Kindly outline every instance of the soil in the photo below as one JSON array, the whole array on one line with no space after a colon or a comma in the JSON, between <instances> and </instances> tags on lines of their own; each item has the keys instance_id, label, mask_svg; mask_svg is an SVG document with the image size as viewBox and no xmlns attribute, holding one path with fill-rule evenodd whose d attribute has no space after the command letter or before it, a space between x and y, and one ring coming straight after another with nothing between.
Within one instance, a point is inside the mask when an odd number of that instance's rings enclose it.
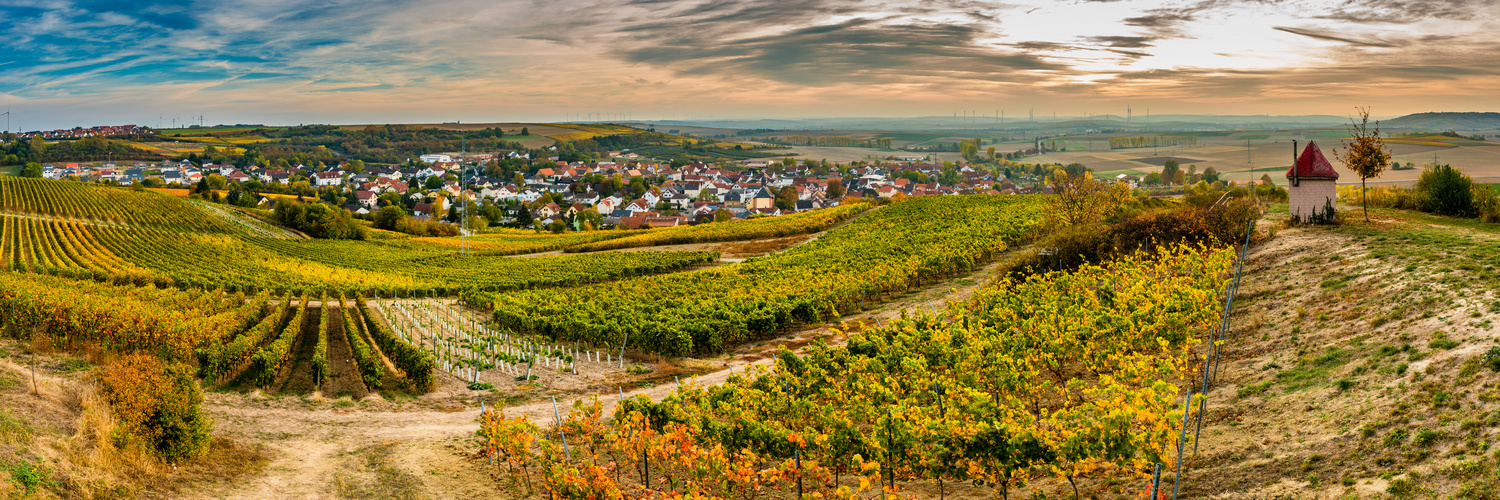
<instances>
[{"instance_id":1,"label":"soil","mask_svg":"<svg viewBox=\"0 0 1500 500\"><path fill-rule=\"evenodd\" d=\"M324 310L330 314L328 355L329 372L321 387L321 392L328 395L337 396L348 395L355 399L363 399L369 392L364 383L357 364L353 358L353 352L346 335L352 333L357 335L354 325L346 325L343 320L343 310L325 306Z\"/></svg>"}]
</instances>

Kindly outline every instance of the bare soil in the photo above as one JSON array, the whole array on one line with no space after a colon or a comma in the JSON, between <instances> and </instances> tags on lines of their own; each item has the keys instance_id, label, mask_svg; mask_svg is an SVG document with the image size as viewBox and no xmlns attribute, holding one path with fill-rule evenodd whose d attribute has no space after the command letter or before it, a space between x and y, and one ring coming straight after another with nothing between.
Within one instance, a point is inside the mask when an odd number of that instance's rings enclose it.
<instances>
[{"instance_id":1,"label":"bare soil","mask_svg":"<svg viewBox=\"0 0 1500 500\"><path fill-rule=\"evenodd\" d=\"M347 395L355 399L363 399L369 392L365 385L357 364L353 358L353 353L346 334L358 334L354 325L346 325L343 320L342 310L333 309L329 306L324 306L325 314L330 314L328 355L329 372L320 389L321 393L335 397Z\"/></svg>"}]
</instances>

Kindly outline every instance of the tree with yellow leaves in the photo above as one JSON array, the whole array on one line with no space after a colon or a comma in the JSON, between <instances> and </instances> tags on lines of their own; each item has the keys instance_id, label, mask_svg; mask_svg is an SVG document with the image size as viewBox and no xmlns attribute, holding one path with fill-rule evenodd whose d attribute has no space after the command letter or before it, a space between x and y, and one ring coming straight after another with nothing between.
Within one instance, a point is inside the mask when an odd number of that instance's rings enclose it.
<instances>
[{"instance_id":1,"label":"tree with yellow leaves","mask_svg":"<svg viewBox=\"0 0 1500 500\"><path fill-rule=\"evenodd\" d=\"M1053 189L1054 196L1047 198L1050 206L1048 225L1054 228L1066 227L1074 225L1098 223L1116 210L1129 196L1129 188L1118 184L1112 185L1094 179L1088 171L1074 175L1058 168L1049 178L1049 183Z\"/></svg>"},{"instance_id":2,"label":"tree with yellow leaves","mask_svg":"<svg viewBox=\"0 0 1500 500\"><path fill-rule=\"evenodd\" d=\"M1345 163L1348 168L1360 176L1362 201L1366 221L1368 221L1368 204L1364 196L1366 179L1377 177L1388 167L1392 155L1381 140L1378 119L1373 130L1368 129L1370 112L1368 107L1356 108L1361 120L1356 124L1352 118L1349 127L1353 141L1345 144L1344 148L1335 150L1336 157Z\"/></svg>"}]
</instances>

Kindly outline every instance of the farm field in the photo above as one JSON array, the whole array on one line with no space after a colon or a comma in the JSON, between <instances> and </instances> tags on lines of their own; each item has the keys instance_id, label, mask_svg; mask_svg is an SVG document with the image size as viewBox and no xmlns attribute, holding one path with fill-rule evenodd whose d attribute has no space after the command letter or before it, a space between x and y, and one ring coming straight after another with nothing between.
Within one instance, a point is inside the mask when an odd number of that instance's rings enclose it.
<instances>
[{"instance_id":1,"label":"farm field","mask_svg":"<svg viewBox=\"0 0 1500 500\"><path fill-rule=\"evenodd\" d=\"M1227 132L1224 136L1199 136L1197 145L1109 150L1103 136L1094 136L1091 149L1089 137L1075 136L1058 139L1058 143L1067 145L1069 150L1024 159L1023 162L1083 163L1097 171L1133 171L1142 174L1160 170L1160 162L1142 161L1154 157L1180 157L1194 159L1199 171L1212 167L1221 172L1221 177L1238 181L1257 179L1269 173L1275 182L1284 183L1284 174L1291 162L1293 138L1303 147L1309 139L1317 141L1319 148L1340 173L1340 183L1358 183L1358 178L1334 157L1334 149L1341 147L1348 133L1340 129L1315 129L1307 130ZM1500 179L1500 143L1459 140L1412 139L1394 138L1386 141L1394 160L1422 165L1436 161L1463 169L1475 178ZM1411 170L1388 170L1371 183L1406 185L1414 183L1422 170L1418 168Z\"/></svg>"}]
</instances>

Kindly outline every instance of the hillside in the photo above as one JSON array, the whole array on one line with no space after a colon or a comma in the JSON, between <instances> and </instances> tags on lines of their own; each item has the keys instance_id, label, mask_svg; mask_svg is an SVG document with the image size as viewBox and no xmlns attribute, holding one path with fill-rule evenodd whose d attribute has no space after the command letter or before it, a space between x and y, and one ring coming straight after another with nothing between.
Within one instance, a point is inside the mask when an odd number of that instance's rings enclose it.
<instances>
[{"instance_id":1,"label":"hillside","mask_svg":"<svg viewBox=\"0 0 1500 500\"><path fill-rule=\"evenodd\" d=\"M1428 112L1408 115L1384 121L1380 124L1387 128L1422 129L1436 131L1452 130L1456 131L1477 130L1500 130L1500 112Z\"/></svg>"},{"instance_id":2,"label":"hillside","mask_svg":"<svg viewBox=\"0 0 1500 500\"><path fill-rule=\"evenodd\" d=\"M1352 221L1341 227L1282 228L1271 241L1251 249L1224 353L1227 363L1210 395L1201 447L1189 462L1183 491L1191 498L1381 498L1388 492L1399 498L1491 498L1497 487L1494 462L1486 458L1500 420L1500 402L1494 389L1500 377L1486 355L1498 348L1492 318L1500 305L1500 282L1495 271L1500 250L1500 232L1493 226L1409 212L1372 210L1373 222ZM1279 224L1285 213L1261 223Z\"/></svg>"}]
</instances>

